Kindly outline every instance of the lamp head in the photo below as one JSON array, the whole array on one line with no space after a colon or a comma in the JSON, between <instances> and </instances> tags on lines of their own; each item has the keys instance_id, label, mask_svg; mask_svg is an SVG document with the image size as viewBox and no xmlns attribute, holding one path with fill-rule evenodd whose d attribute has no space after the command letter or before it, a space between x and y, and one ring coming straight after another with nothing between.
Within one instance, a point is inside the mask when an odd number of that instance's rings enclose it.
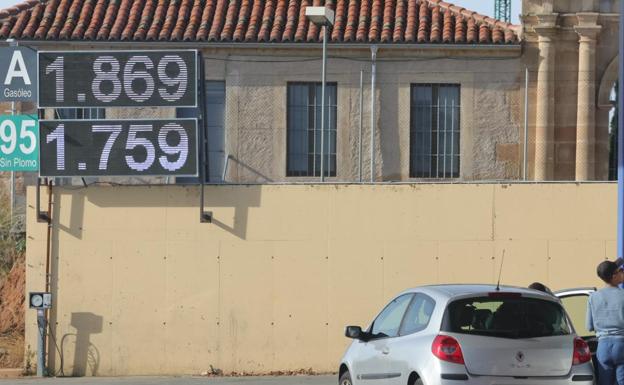
<instances>
[{"instance_id":1,"label":"lamp head","mask_svg":"<svg viewBox=\"0 0 624 385\"><path fill-rule=\"evenodd\" d=\"M325 25L332 26L334 23L334 19L335 15L333 10L323 6L308 6L305 10L305 16L316 25Z\"/></svg>"}]
</instances>

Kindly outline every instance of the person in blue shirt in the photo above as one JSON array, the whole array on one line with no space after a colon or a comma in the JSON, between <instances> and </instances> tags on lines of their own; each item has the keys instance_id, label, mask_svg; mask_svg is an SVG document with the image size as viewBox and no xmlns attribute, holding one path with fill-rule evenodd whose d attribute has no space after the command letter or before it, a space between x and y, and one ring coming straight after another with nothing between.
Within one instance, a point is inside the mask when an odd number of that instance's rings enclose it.
<instances>
[{"instance_id":1,"label":"person in blue shirt","mask_svg":"<svg viewBox=\"0 0 624 385\"><path fill-rule=\"evenodd\" d=\"M624 281L624 271L617 263L610 261L603 261L597 267L597 276L606 283L605 287L591 294L589 298L587 307L586 326L587 330L596 332L598 343L596 355L598 363L598 385L624 385L624 290L619 287Z\"/></svg>"}]
</instances>

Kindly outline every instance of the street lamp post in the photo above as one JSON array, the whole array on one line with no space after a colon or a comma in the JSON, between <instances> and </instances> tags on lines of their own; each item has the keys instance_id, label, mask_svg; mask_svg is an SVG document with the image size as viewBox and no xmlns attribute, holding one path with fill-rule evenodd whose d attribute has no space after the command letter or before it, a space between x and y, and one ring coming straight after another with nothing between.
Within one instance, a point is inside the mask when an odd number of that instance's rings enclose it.
<instances>
[{"instance_id":1,"label":"street lamp post","mask_svg":"<svg viewBox=\"0 0 624 385\"><path fill-rule=\"evenodd\" d=\"M321 144L320 181L324 183L324 155L325 151L324 146L325 136L324 138L325 124L325 96L326 84L327 36L328 26L332 26L334 22L334 11L323 6L315 6L311 7L307 6L304 14L309 18L311 22L318 26L322 26L323 35L322 62L322 76L321 99Z\"/></svg>"},{"instance_id":2,"label":"street lamp post","mask_svg":"<svg viewBox=\"0 0 624 385\"><path fill-rule=\"evenodd\" d=\"M620 0L619 31L619 64L618 111L618 150L618 217L617 240L617 252L616 256L619 258L624 258L624 98L622 94L624 91L624 47L621 45L624 44L624 0Z\"/></svg>"}]
</instances>

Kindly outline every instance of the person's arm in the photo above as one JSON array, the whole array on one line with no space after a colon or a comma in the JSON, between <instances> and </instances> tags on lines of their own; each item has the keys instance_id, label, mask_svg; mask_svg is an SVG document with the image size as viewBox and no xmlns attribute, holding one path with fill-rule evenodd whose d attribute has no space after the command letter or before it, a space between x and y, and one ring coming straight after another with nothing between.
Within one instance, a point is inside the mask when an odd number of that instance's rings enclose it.
<instances>
[{"instance_id":1,"label":"person's arm","mask_svg":"<svg viewBox=\"0 0 624 385\"><path fill-rule=\"evenodd\" d=\"M591 307L591 295L590 295L587 303L586 320L586 329L589 331L595 331L594 327L592 314Z\"/></svg>"}]
</instances>

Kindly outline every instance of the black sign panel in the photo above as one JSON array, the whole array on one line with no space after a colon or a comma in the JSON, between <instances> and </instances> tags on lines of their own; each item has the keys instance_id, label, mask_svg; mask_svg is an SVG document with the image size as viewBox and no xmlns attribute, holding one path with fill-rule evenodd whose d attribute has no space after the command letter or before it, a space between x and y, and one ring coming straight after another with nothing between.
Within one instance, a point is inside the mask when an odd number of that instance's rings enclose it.
<instances>
[{"instance_id":1,"label":"black sign panel","mask_svg":"<svg viewBox=\"0 0 624 385\"><path fill-rule=\"evenodd\" d=\"M76 107L134 107L157 106L196 107L197 93L196 50L170 50L168 51L91 51L87 52L75 51L51 51L38 53L39 94L39 107Z\"/></svg>"},{"instance_id":2,"label":"black sign panel","mask_svg":"<svg viewBox=\"0 0 624 385\"><path fill-rule=\"evenodd\" d=\"M142 175L161 176L196 176L198 171L197 134L197 119L167 119L159 120L45 120L39 121L40 133L40 175L49 177L90 176L138 176Z\"/></svg>"}]
</instances>

